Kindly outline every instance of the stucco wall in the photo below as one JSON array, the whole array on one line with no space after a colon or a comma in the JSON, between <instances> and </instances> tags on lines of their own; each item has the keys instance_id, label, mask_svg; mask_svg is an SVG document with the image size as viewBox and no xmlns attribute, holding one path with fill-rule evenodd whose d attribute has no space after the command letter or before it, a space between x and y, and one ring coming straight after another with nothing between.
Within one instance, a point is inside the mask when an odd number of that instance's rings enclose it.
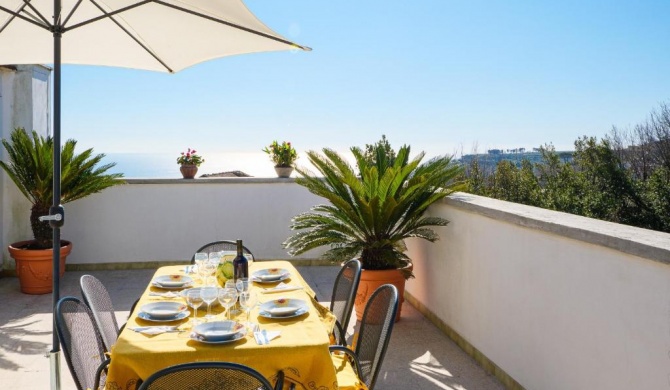
<instances>
[{"instance_id":1,"label":"stucco wall","mask_svg":"<svg viewBox=\"0 0 670 390\"><path fill-rule=\"evenodd\" d=\"M289 179L201 179L131 180L131 184L114 187L66 205L66 221L62 231L62 238L74 241L74 248L67 264L189 260L195 250L205 243L222 239L243 239L246 246L250 248L258 259L291 259L281 244L291 233L289 227L291 218L323 201ZM324 252L315 250L299 258L317 258Z\"/></svg>"},{"instance_id":2,"label":"stucco wall","mask_svg":"<svg viewBox=\"0 0 670 390\"><path fill-rule=\"evenodd\" d=\"M669 387L670 367L670 235L469 195L460 194L430 209L432 214L446 217L452 222L446 227L438 229L441 240L434 244L416 241L409 243L416 279L408 281L407 291L463 338L527 389L660 389Z\"/></svg>"}]
</instances>

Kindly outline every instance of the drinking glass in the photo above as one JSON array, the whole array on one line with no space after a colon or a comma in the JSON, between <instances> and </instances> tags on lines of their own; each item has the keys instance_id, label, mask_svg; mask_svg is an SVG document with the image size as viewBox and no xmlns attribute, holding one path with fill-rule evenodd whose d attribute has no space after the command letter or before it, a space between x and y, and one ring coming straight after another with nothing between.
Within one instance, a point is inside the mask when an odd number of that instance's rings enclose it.
<instances>
[{"instance_id":1,"label":"drinking glass","mask_svg":"<svg viewBox=\"0 0 670 390\"><path fill-rule=\"evenodd\" d=\"M197 318L197 310L199 306L203 303L203 299L199 290L195 289L189 289L186 294L186 301L189 306L193 309L193 313L192 326L197 326L200 322Z\"/></svg>"},{"instance_id":2,"label":"drinking glass","mask_svg":"<svg viewBox=\"0 0 670 390\"><path fill-rule=\"evenodd\" d=\"M246 290L248 291L243 291L239 293L239 302L241 307L245 311L248 325L251 323L250 312L252 308L256 305L257 300L257 296L254 292Z\"/></svg>"},{"instance_id":3,"label":"drinking glass","mask_svg":"<svg viewBox=\"0 0 670 390\"><path fill-rule=\"evenodd\" d=\"M234 304L237 299L237 293L236 289L232 288L224 288L219 290L218 295L218 299L222 306L226 309L227 315L227 319L231 319L230 316L230 307Z\"/></svg>"},{"instance_id":4,"label":"drinking glass","mask_svg":"<svg viewBox=\"0 0 670 390\"><path fill-rule=\"evenodd\" d=\"M218 295L218 288L211 286L205 286L200 289L200 294L204 302L207 303L207 315L204 317L209 320L215 317L211 313L211 303L217 299Z\"/></svg>"}]
</instances>

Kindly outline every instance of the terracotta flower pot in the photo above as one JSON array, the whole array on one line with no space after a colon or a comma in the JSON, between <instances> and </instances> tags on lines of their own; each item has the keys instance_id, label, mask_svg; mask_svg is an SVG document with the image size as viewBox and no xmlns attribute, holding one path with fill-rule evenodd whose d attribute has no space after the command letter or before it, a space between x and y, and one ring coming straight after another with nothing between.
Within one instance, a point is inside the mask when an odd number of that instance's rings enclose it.
<instances>
[{"instance_id":1,"label":"terracotta flower pot","mask_svg":"<svg viewBox=\"0 0 670 390\"><path fill-rule=\"evenodd\" d=\"M193 179L197 173L198 169L198 167L194 164L182 164L180 167L180 172L181 172L184 179Z\"/></svg>"},{"instance_id":2,"label":"terracotta flower pot","mask_svg":"<svg viewBox=\"0 0 670 390\"><path fill-rule=\"evenodd\" d=\"M279 178L289 178L294 169L293 167L285 167L275 166L275 170Z\"/></svg>"},{"instance_id":3,"label":"terracotta flower pot","mask_svg":"<svg viewBox=\"0 0 670 390\"><path fill-rule=\"evenodd\" d=\"M363 313L368 300L374 291L379 287L385 284L392 284L397 288L399 297L398 308L395 321L399 321L401 316L401 311L404 300L404 293L406 280L403 273L399 270L366 270L362 269L361 276L355 301L355 308L358 321L362 320ZM408 266L411 270L412 265Z\"/></svg>"},{"instance_id":4,"label":"terracotta flower pot","mask_svg":"<svg viewBox=\"0 0 670 390\"><path fill-rule=\"evenodd\" d=\"M20 241L9 246L8 249L11 257L15 259L17 276L19 277L21 292L28 294L46 294L52 292L53 280L53 263L52 259L53 249L24 249L33 241ZM72 250L72 243L68 241L62 240L60 254L60 276L62 277L65 271L66 258Z\"/></svg>"}]
</instances>

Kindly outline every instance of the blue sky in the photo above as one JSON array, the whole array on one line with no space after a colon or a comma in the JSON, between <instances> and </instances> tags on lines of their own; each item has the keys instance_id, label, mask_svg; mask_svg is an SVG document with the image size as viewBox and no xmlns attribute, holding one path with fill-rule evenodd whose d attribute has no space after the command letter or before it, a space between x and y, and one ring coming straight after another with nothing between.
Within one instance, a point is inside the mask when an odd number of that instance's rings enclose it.
<instances>
[{"instance_id":1,"label":"blue sky","mask_svg":"<svg viewBox=\"0 0 670 390\"><path fill-rule=\"evenodd\" d=\"M551 142L560 149L570 148L576 138L583 135L604 136L614 124L624 128L640 122L661 102L670 102L670 23L670 1L453 1L449 0L395 1L249 0L246 5L271 28L290 39L313 48L312 52L261 53L213 60L172 75L143 71L98 67L65 66L63 72L63 138L76 138L81 146L94 147L97 152L156 152L177 154L188 147L207 152L257 152L274 139L291 141L300 151L330 147L341 150L374 142L385 133L393 145L410 144L415 151L423 150L432 155L493 148L532 147Z\"/></svg>"}]
</instances>

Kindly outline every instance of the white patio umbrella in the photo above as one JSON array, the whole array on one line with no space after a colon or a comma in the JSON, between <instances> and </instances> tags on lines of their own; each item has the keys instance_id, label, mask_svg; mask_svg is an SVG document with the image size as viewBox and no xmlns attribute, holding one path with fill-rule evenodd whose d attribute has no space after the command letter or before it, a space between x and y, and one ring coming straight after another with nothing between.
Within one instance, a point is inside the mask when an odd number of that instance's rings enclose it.
<instances>
[{"instance_id":1,"label":"white patio umbrella","mask_svg":"<svg viewBox=\"0 0 670 390\"><path fill-rule=\"evenodd\" d=\"M53 156L54 165L53 202L48 219L53 229L53 302L54 308L59 298L60 229L64 221L64 211L61 205L61 155L61 64L104 65L174 73L198 63L225 56L247 53L296 49L309 51L310 49L287 40L266 26L249 11L241 0L0 0L0 64L53 64L53 137L54 141ZM54 326L53 345L50 353L52 390L60 388L59 365L59 343Z\"/></svg>"}]
</instances>

